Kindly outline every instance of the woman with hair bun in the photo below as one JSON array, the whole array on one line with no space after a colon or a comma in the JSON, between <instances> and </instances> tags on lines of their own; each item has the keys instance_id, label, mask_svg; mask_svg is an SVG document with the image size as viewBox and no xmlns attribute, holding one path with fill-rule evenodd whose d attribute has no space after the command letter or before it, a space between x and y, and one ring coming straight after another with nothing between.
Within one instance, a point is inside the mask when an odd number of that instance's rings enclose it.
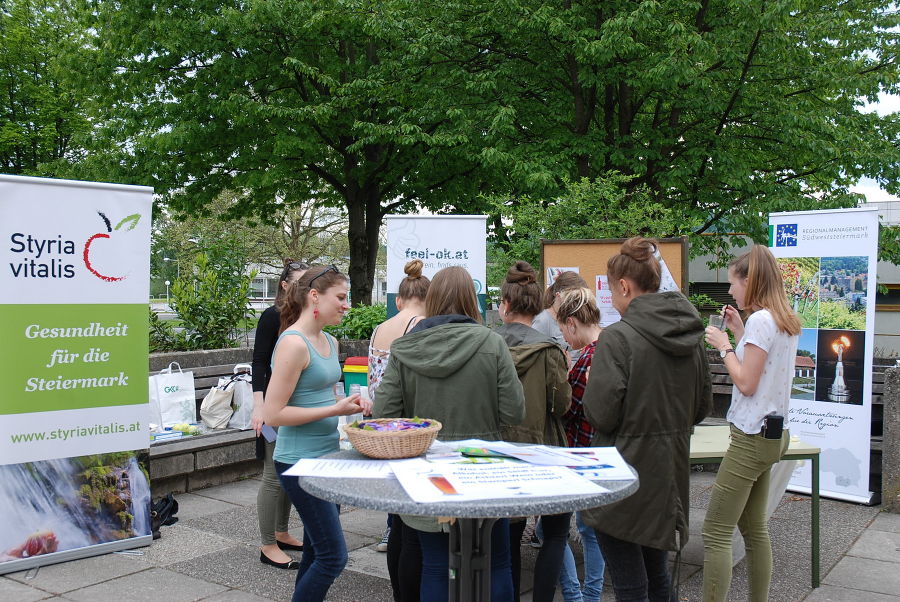
<instances>
[{"instance_id":1,"label":"woman with hair bun","mask_svg":"<svg viewBox=\"0 0 900 602\"><path fill-rule=\"evenodd\" d=\"M749 599L754 602L767 600L772 573L772 555L766 515L771 466L780 460L789 445L790 435L783 423L787 416L801 322L787 302L781 271L773 255L766 247L755 245L751 251L732 261L728 268L729 293L736 301L739 309L751 312L745 326L736 308L724 307L725 325L739 341L735 349L724 331L711 327L706 329L707 342L718 349L734 385L727 419L730 423L730 443L718 472L703 527L704 548L703 602L719 602L727 599L732 575L732 535L737 525L744 537L749 570Z\"/></svg>"},{"instance_id":2,"label":"woman with hair bun","mask_svg":"<svg viewBox=\"0 0 900 602\"><path fill-rule=\"evenodd\" d=\"M704 329L697 311L679 291L658 293L661 272L653 241L638 237L628 239L606 265L614 305L623 318L605 329L599 337L589 380L583 397L585 413L595 432L593 445L614 446L639 473L640 489L626 500L583 512L584 522L595 528L611 576L617 600L670 600L671 586L667 563L669 551L679 551L688 540L689 480L689 446L692 427L708 415L712 401L709 366L702 340Z\"/></svg>"},{"instance_id":3,"label":"woman with hair bun","mask_svg":"<svg viewBox=\"0 0 900 602\"><path fill-rule=\"evenodd\" d=\"M280 307L281 331L272 357L272 373L263 407L263 417L266 423L280 427L273 457L280 480L304 523L303 549L292 602L316 602L324 600L331 585L345 567L348 557L337 505L313 496L302 488L297 477L284 475L285 471L302 458L317 458L339 449L338 416L369 411L368 403L361 403L358 393L336 401L333 387L341 378L337 341L322 330L326 325L338 325L348 309L348 279L334 266L313 266L289 288Z\"/></svg>"},{"instance_id":4,"label":"woman with hair bun","mask_svg":"<svg viewBox=\"0 0 900 602\"><path fill-rule=\"evenodd\" d=\"M557 294L556 315L559 328L567 343L580 353L567 376L572 392L571 404L563 419L568 447L590 447L595 432L584 414L583 397L600 331L600 315L594 292L587 288L571 288ZM576 527L581 536L584 561L584 586L582 590L578 579L575 561L571 548L567 544L563 557L563 565L560 574L560 587L565 602L599 602L603 590L605 563L594 529L584 523L583 514L580 510L576 514Z\"/></svg>"},{"instance_id":5,"label":"woman with hair bun","mask_svg":"<svg viewBox=\"0 0 900 602\"><path fill-rule=\"evenodd\" d=\"M560 331L557 319L557 310L560 294L567 290L587 288L587 283L578 273L571 271L566 271L557 275L552 285L546 288L542 298L543 310L536 316L531 327L550 337L560 345L569 355L572 362L579 357L578 351L571 348Z\"/></svg>"},{"instance_id":6,"label":"woman with hair bun","mask_svg":"<svg viewBox=\"0 0 900 602\"><path fill-rule=\"evenodd\" d=\"M404 268L406 276L400 283L396 300L398 313L375 328L370 338L368 354L368 389L370 397L374 399L390 357L391 346L394 341L408 332L425 316L425 300L431 281L422 274L423 262L417 259L407 263ZM406 528L398 515L389 515L387 526L380 541L376 546L376 551L387 552L387 564L395 602L418 601L419 595L421 564L421 551L415 531Z\"/></svg>"},{"instance_id":7,"label":"woman with hair bun","mask_svg":"<svg viewBox=\"0 0 900 602\"><path fill-rule=\"evenodd\" d=\"M568 361L565 352L554 340L531 327L534 318L541 310L541 292L533 267L525 261L519 261L510 267L501 288L499 312L503 325L496 330L509 347L524 392L526 413L524 421L518 425L502 427L502 438L507 441L565 446L566 440L561 419L569 407L571 390L566 378ZM572 512L540 517L545 539L535 562L532 599L536 602L552 602L567 540ZM515 600L519 595L521 557L519 544L525 527L525 520L521 519L510 523L510 546Z\"/></svg>"}]
</instances>

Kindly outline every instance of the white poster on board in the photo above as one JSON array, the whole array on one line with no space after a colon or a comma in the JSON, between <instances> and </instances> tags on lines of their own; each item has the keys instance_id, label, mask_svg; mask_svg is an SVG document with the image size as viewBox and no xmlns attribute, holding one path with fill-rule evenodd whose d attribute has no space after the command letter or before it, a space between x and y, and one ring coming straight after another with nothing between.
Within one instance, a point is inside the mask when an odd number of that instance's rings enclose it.
<instances>
[{"instance_id":1,"label":"white poster on board","mask_svg":"<svg viewBox=\"0 0 900 602\"><path fill-rule=\"evenodd\" d=\"M597 305L600 311L600 324L601 328L605 328L612 324L621 320L621 315L613 305L612 300L612 293L609 287L607 275L598 275L596 278L596 299Z\"/></svg>"},{"instance_id":2,"label":"white poster on board","mask_svg":"<svg viewBox=\"0 0 900 602\"><path fill-rule=\"evenodd\" d=\"M149 251L152 197L151 188L0 175L0 354L0 503L5 516L0 525L0 574L150 543L150 490L148 474L148 335Z\"/></svg>"},{"instance_id":3,"label":"white poster on board","mask_svg":"<svg viewBox=\"0 0 900 602\"><path fill-rule=\"evenodd\" d=\"M864 504L870 502L869 479L872 378L878 228L878 211L864 208L770 214L770 246L780 265L789 301L801 319L802 329L795 366L788 426L792 435L821 448L821 494ZM795 471L789 487L799 491L810 491L810 467L807 463Z\"/></svg>"},{"instance_id":4,"label":"white poster on board","mask_svg":"<svg viewBox=\"0 0 900 602\"><path fill-rule=\"evenodd\" d=\"M484 310L487 289L486 276L486 215L419 216L413 215L387 215L387 289L389 314L395 311L395 299L400 283L406 276L404 268L408 261L418 259L423 262L423 275L430 278L441 269L452 266L460 266L466 269L473 279L480 304Z\"/></svg>"}]
</instances>

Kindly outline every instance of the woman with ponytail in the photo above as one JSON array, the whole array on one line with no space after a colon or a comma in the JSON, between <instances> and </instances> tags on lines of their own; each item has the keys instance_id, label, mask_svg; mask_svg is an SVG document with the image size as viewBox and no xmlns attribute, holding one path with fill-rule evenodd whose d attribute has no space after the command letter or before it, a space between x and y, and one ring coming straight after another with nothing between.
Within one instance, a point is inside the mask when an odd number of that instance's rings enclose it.
<instances>
[{"instance_id":1,"label":"woman with ponytail","mask_svg":"<svg viewBox=\"0 0 900 602\"><path fill-rule=\"evenodd\" d=\"M526 261L517 261L508 271L501 288L499 312L503 325L496 330L509 347L525 397L525 420L518 425L504 426L501 430L503 440L523 443L565 446L566 440L561 419L569 407L571 392L567 379L568 358L563 350L554 340L531 327L534 318L541 310L541 291L534 268ZM545 539L535 562L532 598L535 602L552 602L567 540L572 513L567 513L540 517ZM525 526L525 518L510 522L510 546L515 600L519 597L521 557L520 542Z\"/></svg>"},{"instance_id":2,"label":"woman with ponytail","mask_svg":"<svg viewBox=\"0 0 900 602\"><path fill-rule=\"evenodd\" d=\"M286 554L285 550L302 551L302 543L288 532L288 525L291 503L279 480L273 464L274 441L269 442L262 434L264 397L271 374L271 360L280 328L280 316L278 306L291 286L310 268L307 263L286 259L280 278L274 305L264 310L260 317L255 335L252 362L252 383L254 406L251 423L256 432L257 457L264 460L263 471L257 498L258 519L261 536L260 561L277 568L297 570L300 565Z\"/></svg>"},{"instance_id":3,"label":"woman with ponytail","mask_svg":"<svg viewBox=\"0 0 900 602\"><path fill-rule=\"evenodd\" d=\"M772 571L772 555L766 515L771 466L778 462L788 447L790 435L781 425L786 420L801 322L788 304L781 273L775 258L767 248L757 245L747 253L731 262L728 269L729 291L740 309L751 313L745 326L738 311L729 305L724 308L725 327L734 334L738 344L733 348L726 332L713 327L706 328L706 341L718 350L734 383L731 404L727 414L731 432L730 444L717 474L703 528L704 554L703 601L713 602L727 600L732 574L732 536L735 526L739 527L745 541L749 572L749 600L761 602L767 600Z\"/></svg>"},{"instance_id":4,"label":"woman with ponytail","mask_svg":"<svg viewBox=\"0 0 900 602\"><path fill-rule=\"evenodd\" d=\"M348 308L348 279L334 266L313 266L288 289L280 307L281 331L272 358L272 373L263 407L263 418L267 424L280 427L273 458L281 482L304 523L303 551L292 602L318 602L324 600L330 587L346 565L348 555L339 518L339 509L335 504L312 496L300 486L298 478L282 474L301 458L316 458L340 449L337 428L338 416L370 411L368 407L362 407L358 393L338 400L334 398L334 384L340 380L341 372L336 339L323 331L323 326L339 324Z\"/></svg>"},{"instance_id":5,"label":"woman with ponytail","mask_svg":"<svg viewBox=\"0 0 900 602\"><path fill-rule=\"evenodd\" d=\"M661 270L652 241L638 237L627 240L606 266L614 306L623 318L605 329L599 337L583 399L586 417L595 430L593 445L615 446L627 462L637 470L641 484L637 492L625 500L583 512L584 522L595 529L612 581L617 600L670 600L671 586L667 563L669 551L679 551L688 540L689 476L689 447L692 427L708 415L712 402L709 366L702 340L704 331L698 312L679 291L659 292Z\"/></svg>"}]
</instances>

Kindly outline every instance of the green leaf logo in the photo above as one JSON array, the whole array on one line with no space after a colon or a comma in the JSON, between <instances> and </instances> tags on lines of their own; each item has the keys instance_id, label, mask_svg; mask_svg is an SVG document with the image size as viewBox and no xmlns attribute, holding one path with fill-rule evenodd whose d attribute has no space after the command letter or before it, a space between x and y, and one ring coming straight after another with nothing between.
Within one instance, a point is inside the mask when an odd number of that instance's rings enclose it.
<instances>
[{"instance_id":1,"label":"green leaf logo","mask_svg":"<svg viewBox=\"0 0 900 602\"><path fill-rule=\"evenodd\" d=\"M140 219L140 215L136 213L125 217L113 228L117 231L123 228L123 226L128 226L124 229L127 231L133 230L138 224Z\"/></svg>"}]
</instances>

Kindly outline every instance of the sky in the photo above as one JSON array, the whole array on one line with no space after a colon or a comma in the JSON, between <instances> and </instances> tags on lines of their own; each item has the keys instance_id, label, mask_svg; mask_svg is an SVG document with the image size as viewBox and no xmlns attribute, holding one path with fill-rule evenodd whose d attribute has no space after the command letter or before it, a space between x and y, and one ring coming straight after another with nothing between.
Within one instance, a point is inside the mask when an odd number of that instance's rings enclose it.
<instances>
[{"instance_id":1,"label":"sky","mask_svg":"<svg viewBox=\"0 0 900 602\"><path fill-rule=\"evenodd\" d=\"M900 197L889 194L880 188L874 180L867 178L863 178L856 185L851 187L851 191L863 194L867 197L868 202L900 201ZM900 96L882 94L878 103L868 104L863 110L875 111L880 115L884 115L895 112L900 112Z\"/></svg>"}]
</instances>

